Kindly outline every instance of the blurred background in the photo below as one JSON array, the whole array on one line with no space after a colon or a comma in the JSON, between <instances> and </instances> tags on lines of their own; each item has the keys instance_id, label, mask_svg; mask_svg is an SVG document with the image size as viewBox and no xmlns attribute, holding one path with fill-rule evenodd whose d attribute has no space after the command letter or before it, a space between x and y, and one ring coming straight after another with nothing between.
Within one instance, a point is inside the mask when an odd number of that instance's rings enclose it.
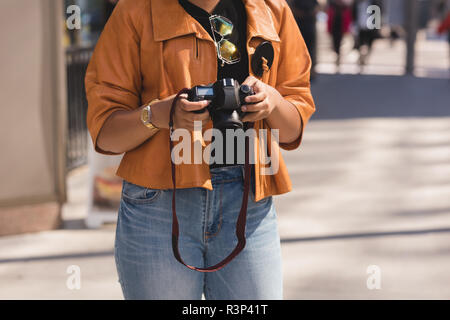
<instances>
[{"instance_id":1,"label":"blurred background","mask_svg":"<svg viewBox=\"0 0 450 320\"><path fill-rule=\"evenodd\" d=\"M450 0L337 0L333 1L289 0L290 5L313 59L312 85L317 111L307 128L301 150L284 154L294 186L293 192L276 198L283 254L285 299L450 299L450 103ZM84 90L84 74L95 44L117 0L1 0L0 5L1 74L0 79L1 114L0 139L0 299L122 299L113 257L115 222L121 184L113 172L121 157L104 157L93 153L85 123L87 105ZM81 28L70 28L78 9ZM78 271L81 287L73 286L73 277Z\"/></svg>"}]
</instances>

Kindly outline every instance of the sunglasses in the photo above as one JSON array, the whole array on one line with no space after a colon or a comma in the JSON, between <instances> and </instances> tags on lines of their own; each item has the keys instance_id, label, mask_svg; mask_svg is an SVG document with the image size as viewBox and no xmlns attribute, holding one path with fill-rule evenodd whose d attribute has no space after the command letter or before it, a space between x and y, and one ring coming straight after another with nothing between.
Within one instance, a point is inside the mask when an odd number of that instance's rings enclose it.
<instances>
[{"instance_id":1,"label":"sunglasses","mask_svg":"<svg viewBox=\"0 0 450 320\"><path fill-rule=\"evenodd\" d=\"M218 58L222 63L222 67L226 64L234 64L239 62L241 57L237 46L225 38L232 34L234 27L231 21L224 17L217 15L213 15L209 18L213 34L214 40L217 50ZM219 41L216 35L220 36Z\"/></svg>"}]
</instances>

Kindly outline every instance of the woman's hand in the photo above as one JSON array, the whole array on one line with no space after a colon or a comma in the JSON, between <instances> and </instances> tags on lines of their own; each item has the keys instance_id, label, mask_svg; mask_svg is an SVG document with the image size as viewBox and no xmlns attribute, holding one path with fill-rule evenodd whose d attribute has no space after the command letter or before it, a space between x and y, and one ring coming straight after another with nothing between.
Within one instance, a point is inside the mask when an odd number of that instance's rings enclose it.
<instances>
[{"instance_id":1,"label":"woman's hand","mask_svg":"<svg viewBox=\"0 0 450 320\"><path fill-rule=\"evenodd\" d=\"M256 104L243 106L242 110L245 112L249 112L243 119L244 122L253 122L265 119L270 128L279 130L279 143L289 143L295 141L300 135L302 130L300 114L294 104L288 101L274 88L251 76L242 83L248 85L253 88L255 95L246 98L246 103L254 103Z\"/></svg>"},{"instance_id":2,"label":"woman's hand","mask_svg":"<svg viewBox=\"0 0 450 320\"><path fill-rule=\"evenodd\" d=\"M188 96L185 94L181 94L175 106L174 119L173 117L174 125L174 129L178 129L182 128L190 131L194 131L194 121L201 121L204 128L210 120L210 116L207 110L200 114L194 113L194 111L203 110L209 105L210 101L191 102L187 100ZM161 101L161 103L155 103L152 107L152 111L154 115L154 121L151 122L157 127L168 129L170 109L174 100L175 96L171 97Z\"/></svg>"},{"instance_id":3,"label":"woman's hand","mask_svg":"<svg viewBox=\"0 0 450 320\"><path fill-rule=\"evenodd\" d=\"M243 85L247 85L253 88L255 95L247 97L245 100L249 104L242 107L242 111L249 112L243 119L244 122L253 122L265 119L269 117L272 113L276 107L280 105L283 98L279 92L274 88L266 84L254 77L250 76L244 81Z\"/></svg>"},{"instance_id":4,"label":"woman's hand","mask_svg":"<svg viewBox=\"0 0 450 320\"><path fill-rule=\"evenodd\" d=\"M202 128L204 128L210 120L210 116L209 112L205 109L210 103L210 101L206 101L192 102L187 100L188 97L187 94L183 94L179 98L175 107L174 120L174 129L178 129L181 128L186 129L189 131L194 131L194 121L202 121ZM195 111L204 110L204 112L200 114L194 112Z\"/></svg>"}]
</instances>

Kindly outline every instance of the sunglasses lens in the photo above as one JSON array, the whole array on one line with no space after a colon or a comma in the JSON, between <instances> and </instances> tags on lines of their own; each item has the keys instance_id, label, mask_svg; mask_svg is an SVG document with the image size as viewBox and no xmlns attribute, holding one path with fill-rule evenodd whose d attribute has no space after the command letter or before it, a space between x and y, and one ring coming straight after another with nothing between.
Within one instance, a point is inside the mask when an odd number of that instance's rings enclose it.
<instances>
[{"instance_id":1,"label":"sunglasses lens","mask_svg":"<svg viewBox=\"0 0 450 320\"><path fill-rule=\"evenodd\" d=\"M236 45L229 41L224 38L232 34L233 30L233 25L231 21L226 18L219 16L212 16L210 20L213 32L218 34L223 38L217 43L218 39L214 35L214 40L217 46L218 50L218 57L222 60L222 64L226 62L226 63L231 64L239 62L241 57Z\"/></svg>"},{"instance_id":2,"label":"sunglasses lens","mask_svg":"<svg viewBox=\"0 0 450 320\"><path fill-rule=\"evenodd\" d=\"M231 63L238 61L240 58L240 54L237 48L234 44L227 40L222 40L219 44L219 48L221 57L228 62Z\"/></svg>"},{"instance_id":3,"label":"sunglasses lens","mask_svg":"<svg viewBox=\"0 0 450 320\"><path fill-rule=\"evenodd\" d=\"M231 22L226 19L222 17L216 17L212 19L211 20L215 32L219 34L223 37L227 36L231 34L233 30L233 26Z\"/></svg>"}]
</instances>

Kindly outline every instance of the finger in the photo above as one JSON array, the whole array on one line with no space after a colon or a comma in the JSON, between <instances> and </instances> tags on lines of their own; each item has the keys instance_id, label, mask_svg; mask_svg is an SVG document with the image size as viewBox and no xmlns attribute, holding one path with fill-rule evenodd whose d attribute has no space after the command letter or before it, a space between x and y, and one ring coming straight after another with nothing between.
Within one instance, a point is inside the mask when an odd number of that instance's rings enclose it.
<instances>
[{"instance_id":1,"label":"finger","mask_svg":"<svg viewBox=\"0 0 450 320\"><path fill-rule=\"evenodd\" d=\"M253 104L258 103L266 99L267 97L267 93L265 92L260 92L256 94L251 96L246 97L245 102L247 103L251 103Z\"/></svg>"},{"instance_id":2,"label":"finger","mask_svg":"<svg viewBox=\"0 0 450 320\"><path fill-rule=\"evenodd\" d=\"M199 129L198 124L196 128L194 121L183 120L178 123L175 123L174 125L174 129L184 129L192 132ZM203 120L202 123L202 129L206 127L210 121L211 120Z\"/></svg>"},{"instance_id":3,"label":"finger","mask_svg":"<svg viewBox=\"0 0 450 320\"><path fill-rule=\"evenodd\" d=\"M241 84L243 85L247 85L253 88L253 87L259 80L256 78L252 76L248 76L250 77L247 77L245 81Z\"/></svg>"},{"instance_id":4,"label":"finger","mask_svg":"<svg viewBox=\"0 0 450 320\"><path fill-rule=\"evenodd\" d=\"M264 82L258 81L253 85L253 89L256 94L259 93L264 92L266 91L265 86L267 86L263 83Z\"/></svg>"},{"instance_id":5,"label":"finger","mask_svg":"<svg viewBox=\"0 0 450 320\"><path fill-rule=\"evenodd\" d=\"M244 119L243 118L243 122L250 122L254 123L258 121L263 120L267 118L267 115L264 113L260 113L256 114L257 113L250 115Z\"/></svg>"},{"instance_id":6,"label":"finger","mask_svg":"<svg viewBox=\"0 0 450 320\"><path fill-rule=\"evenodd\" d=\"M242 107L242 111L245 112L255 112L264 111L268 110L269 106L268 101L266 98L265 100L259 103L250 105L246 105Z\"/></svg>"},{"instance_id":7,"label":"finger","mask_svg":"<svg viewBox=\"0 0 450 320\"><path fill-rule=\"evenodd\" d=\"M186 124L183 123L185 122L175 122L174 124L174 128L175 130L182 129L186 129Z\"/></svg>"},{"instance_id":8,"label":"finger","mask_svg":"<svg viewBox=\"0 0 450 320\"><path fill-rule=\"evenodd\" d=\"M182 124L181 123L181 127L189 131L194 131L194 122L192 121L184 120Z\"/></svg>"},{"instance_id":9,"label":"finger","mask_svg":"<svg viewBox=\"0 0 450 320\"><path fill-rule=\"evenodd\" d=\"M180 110L180 118L183 118L190 121L193 120L202 120L207 117L209 117L209 113L207 109L197 110L192 111L188 111L181 109Z\"/></svg>"},{"instance_id":10,"label":"finger","mask_svg":"<svg viewBox=\"0 0 450 320\"><path fill-rule=\"evenodd\" d=\"M206 119L202 118L201 119L197 118L189 118L187 117L182 120L184 120L183 122L185 127L193 128L196 124L198 126L200 123L203 127L204 123L205 122L209 122L210 119Z\"/></svg>"},{"instance_id":11,"label":"finger","mask_svg":"<svg viewBox=\"0 0 450 320\"><path fill-rule=\"evenodd\" d=\"M190 112L202 110L206 108L210 103L211 102L206 100L202 101L192 102L185 99L184 99L180 101L180 108L185 111L188 112Z\"/></svg>"},{"instance_id":12,"label":"finger","mask_svg":"<svg viewBox=\"0 0 450 320\"><path fill-rule=\"evenodd\" d=\"M261 112L255 112L250 114L249 114L244 117L245 118L241 120L244 122L255 122L259 120L262 120L268 117Z\"/></svg>"},{"instance_id":13,"label":"finger","mask_svg":"<svg viewBox=\"0 0 450 320\"><path fill-rule=\"evenodd\" d=\"M193 114L193 120L196 121L202 121L209 120L210 118L209 112L207 111L206 111L202 113L201 114L191 113L191 115Z\"/></svg>"},{"instance_id":14,"label":"finger","mask_svg":"<svg viewBox=\"0 0 450 320\"><path fill-rule=\"evenodd\" d=\"M266 112L260 111L261 112L256 112L247 114L243 119L242 121L245 122L255 122L259 120L265 119L267 116Z\"/></svg>"},{"instance_id":15,"label":"finger","mask_svg":"<svg viewBox=\"0 0 450 320\"><path fill-rule=\"evenodd\" d=\"M184 99L180 100L180 108L185 111L190 112L201 110L205 109L210 103L210 101L204 100L205 101L193 102L187 100L187 99Z\"/></svg>"}]
</instances>

